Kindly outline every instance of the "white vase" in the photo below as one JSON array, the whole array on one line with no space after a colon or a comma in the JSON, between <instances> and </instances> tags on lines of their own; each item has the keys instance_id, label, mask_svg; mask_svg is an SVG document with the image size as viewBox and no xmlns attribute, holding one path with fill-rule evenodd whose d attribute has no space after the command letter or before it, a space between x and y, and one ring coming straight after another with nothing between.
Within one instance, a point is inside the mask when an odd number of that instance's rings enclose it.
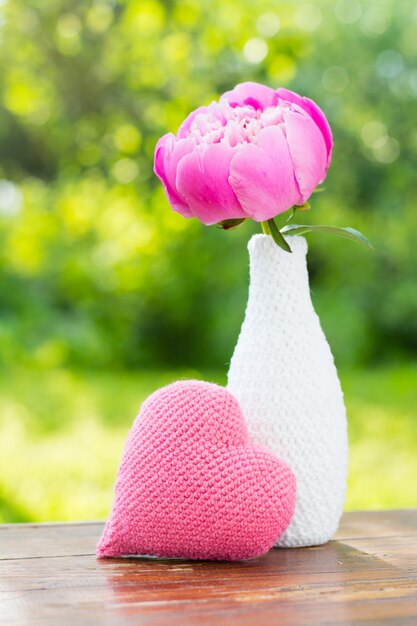
<instances>
[{"instance_id":1,"label":"white vase","mask_svg":"<svg viewBox=\"0 0 417 626\"><path fill-rule=\"evenodd\" d=\"M347 421L342 392L332 354L311 301L306 259L307 243L303 237L287 237L293 254L280 250L269 235L254 235L249 243L250 263L250 279L249 296L244 320L231 362L228 377L228 388L241 404L253 442L262 445L287 462L296 477L297 489L295 512L291 523L275 545L285 547L317 545L328 541L336 531L343 509L347 478L348 454Z\"/></svg>"}]
</instances>

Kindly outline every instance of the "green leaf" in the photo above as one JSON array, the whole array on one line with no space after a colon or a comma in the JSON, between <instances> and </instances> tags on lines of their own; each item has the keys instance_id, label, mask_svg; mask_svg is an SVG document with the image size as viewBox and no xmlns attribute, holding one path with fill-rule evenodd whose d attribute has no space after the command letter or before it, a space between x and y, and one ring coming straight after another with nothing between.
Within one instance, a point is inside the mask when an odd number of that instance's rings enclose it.
<instances>
[{"instance_id":1,"label":"green leaf","mask_svg":"<svg viewBox=\"0 0 417 626\"><path fill-rule=\"evenodd\" d=\"M307 202L306 202L302 205L296 205L292 206L290 215L289 216L286 220L286 222L290 222L294 217L297 211L305 212L311 209L311 205Z\"/></svg>"},{"instance_id":2,"label":"green leaf","mask_svg":"<svg viewBox=\"0 0 417 626\"><path fill-rule=\"evenodd\" d=\"M296 213L296 211L294 205L291 209L291 212L289 216L286 220L287 223L291 221L294 217Z\"/></svg>"},{"instance_id":3,"label":"green leaf","mask_svg":"<svg viewBox=\"0 0 417 626\"><path fill-rule=\"evenodd\" d=\"M314 191L312 192L315 193L319 193L324 191L325 189L325 187L323 186L319 187L316 187Z\"/></svg>"},{"instance_id":4,"label":"green leaf","mask_svg":"<svg viewBox=\"0 0 417 626\"><path fill-rule=\"evenodd\" d=\"M266 220L269 228L270 234L275 243L280 247L287 252L291 253L292 251L289 245L278 228L273 218Z\"/></svg>"},{"instance_id":5,"label":"green leaf","mask_svg":"<svg viewBox=\"0 0 417 626\"><path fill-rule=\"evenodd\" d=\"M219 227L225 230L229 230L237 228L239 226L244 222L245 222L247 218L238 218L234 219L227 219L215 224Z\"/></svg>"},{"instance_id":6,"label":"green leaf","mask_svg":"<svg viewBox=\"0 0 417 626\"><path fill-rule=\"evenodd\" d=\"M294 205L293 209L295 210L293 211L300 211L304 212L310 210L311 208L311 204L310 206L309 202L305 202L304 204L300 205Z\"/></svg>"},{"instance_id":7,"label":"green leaf","mask_svg":"<svg viewBox=\"0 0 417 626\"><path fill-rule=\"evenodd\" d=\"M318 232L331 234L350 239L373 249L373 247L366 237L358 231L349 227L338 227L322 225L306 225L290 224L282 227L282 232L294 235L302 235L311 232Z\"/></svg>"}]
</instances>

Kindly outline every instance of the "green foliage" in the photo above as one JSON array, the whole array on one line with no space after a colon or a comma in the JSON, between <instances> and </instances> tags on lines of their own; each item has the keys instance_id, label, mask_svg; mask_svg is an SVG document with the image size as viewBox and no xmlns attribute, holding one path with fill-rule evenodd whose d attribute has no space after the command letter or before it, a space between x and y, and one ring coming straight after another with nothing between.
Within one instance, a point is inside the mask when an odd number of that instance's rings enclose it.
<instances>
[{"instance_id":1,"label":"green foliage","mask_svg":"<svg viewBox=\"0 0 417 626\"><path fill-rule=\"evenodd\" d=\"M201 378L222 384L226 383L224 372L182 370L162 372L155 371L122 373L90 372L60 369L50 370L47 375L29 370L14 369L0 379L0 439L3 445L0 460L0 522L93 519L103 519L109 512L113 493L112 489L127 433L142 400L160 386L183 377ZM407 367L369 371L346 371L342 377L349 417L350 453L349 482L347 498L347 509L415 506L415 488L413 480L417 470L416 446L417 436L415 409L417 402L416 367Z\"/></svg>"},{"instance_id":2,"label":"green foliage","mask_svg":"<svg viewBox=\"0 0 417 626\"><path fill-rule=\"evenodd\" d=\"M101 367L170 366L225 367L238 333L246 299L247 277L246 241L257 227L249 222L230 232L205 227L172 213L152 170L153 150L159 135L174 130L192 109L211 100L241 80L254 80L292 88L315 99L327 113L334 131L335 149L325 193L313 195L306 221L359 228L374 243L375 253L321 236L310 235L310 265L315 303L340 365L407 357L417 352L416 227L415 175L417 164L417 76L415 68L415 7L394 0L358 2L319 0L315 3L219 0L206 3L195 0L72 0L7 0L0 5L0 222L0 350L2 361L47 368L62 364Z\"/></svg>"}]
</instances>

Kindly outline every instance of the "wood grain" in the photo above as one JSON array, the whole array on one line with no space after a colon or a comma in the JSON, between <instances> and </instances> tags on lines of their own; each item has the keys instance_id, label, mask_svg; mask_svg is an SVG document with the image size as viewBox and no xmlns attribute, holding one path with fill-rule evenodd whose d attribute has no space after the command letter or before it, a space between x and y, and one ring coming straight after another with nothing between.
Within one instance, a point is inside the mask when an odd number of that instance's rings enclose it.
<instances>
[{"instance_id":1,"label":"wood grain","mask_svg":"<svg viewBox=\"0 0 417 626\"><path fill-rule=\"evenodd\" d=\"M161 626L170 624L223 626L278 624L284 626L345 626L350 625L417 626L417 510L395 511L345 513L335 540L319 547L273 550L256 560L237 563L222 563L145 559L118 559L99 561L94 556L95 545L103 527L102 523L19 525L0 525L0 623L9 626L22 625L110 625Z\"/></svg>"}]
</instances>

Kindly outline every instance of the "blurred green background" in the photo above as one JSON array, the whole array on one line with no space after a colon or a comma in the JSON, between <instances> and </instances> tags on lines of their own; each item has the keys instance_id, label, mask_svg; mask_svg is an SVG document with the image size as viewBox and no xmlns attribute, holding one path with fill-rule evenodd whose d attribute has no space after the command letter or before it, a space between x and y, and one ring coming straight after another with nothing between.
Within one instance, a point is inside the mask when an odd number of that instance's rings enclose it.
<instances>
[{"instance_id":1,"label":"blurred green background","mask_svg":"<svg viewBox=\"0 0 417 626\"><path fill-rule=\"evenodd\" d=\"M351 457L347 509L417 506L414 478L417 472L417 266L416 225L417 116L416 13L413 4L390 0L284 1L214 0L210 2L155 0L3 0L0 4L0 406L0 521L15 521L100 518L106 515L112 499L112 486L126 433L143 397L161 385L184 375L225 383L228 363L243 319L248 284L247 240L260 227L248 223L229 233L173 214L152 171L154 145L161 134L175 129L193 108L210 101L240 81L253 80L293 89L316 100L326 112L334 132L335 148L325 192L312 197L313 208L302 220L360 228L377 248L374 253L349 242L321 235L309 236L309 261L313 300L334 352L346 398L350 421Z\"/></svg>"}]
</instances>

